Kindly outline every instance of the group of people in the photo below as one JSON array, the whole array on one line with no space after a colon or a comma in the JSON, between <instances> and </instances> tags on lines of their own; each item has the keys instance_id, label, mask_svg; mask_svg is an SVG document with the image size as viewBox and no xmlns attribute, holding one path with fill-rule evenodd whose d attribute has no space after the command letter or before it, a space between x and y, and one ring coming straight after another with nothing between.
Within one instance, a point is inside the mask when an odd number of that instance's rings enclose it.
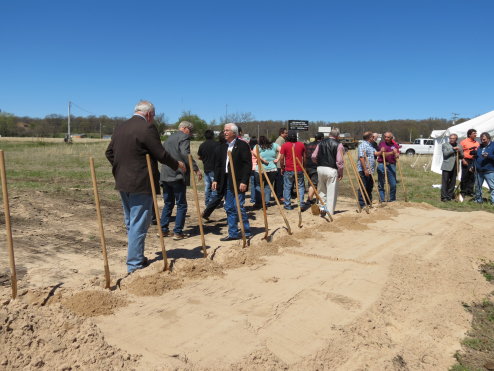
<instances>
[{"instance_id":1,"label":"group of people","mask_svg":"<svg viewBox=\"0 0 494 371\"><path fill-rule=\"evenodd\" d=\"M339 129L334 128L326 139L319 132L313 142L305 144L298 140L297 132L281 128L277 140L271 143L264 135L249 143L243 138L240 127L234 123L227 123L216 141L211 130L205 132L205 141L200 145L197 156L203 162L204 175L193 159L189 167L190 143L193 125L185 120L179 124L178 130L162 143L157 129L153 122L156 107L149 101L140 101L135 107L133 117L116 127L106 152L115 180L115 187L120 193L128 236L127 268L129 273L146 266L148 262L144 255L144 244L146 235L153 216L153 200L147 165L146 155L150 155L155 188L158 194L163 191L164 205L160 219L160 226L164 236L179 240L189 237L184 231L187 208L186 189L190 181L190 172L194 171L200 180L204 176L205 192L205 208L202 214L203 219L209 220L211 213L223 203L227 218L228 232L220 241L238 240L242 237L238 226L240 213L246 238L252 235L245 206L246 194L251 184L251 200L255 207L261 207L260 170L273 186L274 195L267 184L264 188L265 203L268 207L276 196L286 210L292 210L293 187L298 185L299 206L304 210L316 202L314 185L318 189L320 215L334 214L336 205L338 184L343 177L345 149L339 141ZM448 143L443 144L443 184L441 197L445 202L452 199L460 159L462 168L461 191L463 195L473 195L475 201L482 202L481 184L486 180L491 192L491 202L494 202L494 146L488 133L481 133L481 143L475 142L476 130L468 131L468 138L458 144L456 135L452 133ZM380 202L392 202L396 200L396 164L399 157L399 147L391 132L386 132L378 145L378 133L365 132L358 148L357 168L364 194L359 190L358 194L359 202L362 207L372 202L374 182L373 174L377 170ZM176 204L177 208L174 229L170 231L171 214ZM311 180L306 199L305 172ZM159 172L157 162L162 164Z\"/></svg>"},{"instance_id":2,"label":"group of people","mask_svg":"<svg viewBox=\"0 0 494 371\"><path fill-rule=\"evenodd\" d=\"M293 210L294 187L298 186L300 207L304 210L316 202L314 187L317 187L318 193L322 202L318 202L321 215L334 214L336 205L338 183L343 177L345 148L339 141L340 130L335 128L330 132L328 138L324 138L323 133L317 133L313 142L303 143L298 140L297 132L281 128L277 139L271 143L264 135L249 141L251 162L250 179L250 199L254 208L261 208L260 167L273 186L274 195L268 185L264 185L264 198L267 206L271 205L276 196L286 210ZM366 200L359 190L359 201L362 206L372 201L373 175L377 165L379 194L382 202L391 202L396 200L396 161L399 156L399 147L391 132L384 133L383 140L378 144L378 133L366 132L358 149L358 157L357 166L360 177L370 199ZM203 219L209 219L210 215L219 206L226 193L223 189L213 187L214 179L221 175L213 164L220 164L224 155L216 149L225 146L224 133L220 133L218 143L213 138L213 131L206 133L206 141L199 146L198 155L203 162L209 180L205 181L205 198L206 208L202 215ZM238 130L236 140L247 142L242 136L241 129L235 125ZM307 192L303 169L311 180ZM229 234L230 239L241 238L238 234ZM243 211L245 200L244 196L240 202ZM388 182L390 191L385 188ZM248 171L244 168L242 174ZM297 178L298 184L294 185Z\"/></svg>"},{"instance_id":3,"label":"group of people","mask_svg":"<svg viewBox=\"0 0 494 371\"><path fill-rule=\"evenodd\" d=\"M441 201L446 202L455 199L455 191L456 181L461 162L461 175L460 186L458 190L461 197L471 196L472 201L478 203L483 203L482 189L484 182L488 185L490 196L489 203L494 204L494 144L492 144L490 134L486 132L481 133L480 138L480 142L476 141L477 132L474 128L467 131L467 138L458 143L458 134L450 134L448 142L442 144L442 148L443 160L441 168L442 172L441 197Z\"/></svg>"}]
</instances>

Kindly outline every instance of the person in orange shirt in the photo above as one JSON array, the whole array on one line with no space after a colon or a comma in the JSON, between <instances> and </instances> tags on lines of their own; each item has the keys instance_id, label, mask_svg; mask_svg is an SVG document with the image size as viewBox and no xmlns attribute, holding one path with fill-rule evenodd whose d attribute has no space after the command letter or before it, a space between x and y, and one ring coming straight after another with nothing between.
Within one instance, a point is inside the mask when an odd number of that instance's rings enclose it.
<instances>
[{"instance_id":1,"label":"person in orange shirt","mask_svg":"<svg viewBox=\"0 0 494 371\"><path fill-rule=\"evenodd\" d=\"M462 161L462 168L460 188L460 192L463 197L467 196L474 196L474 190L475 176L473 166L473 157L469 152L477 149L480 145L475 139L477 135L477 131L474 129L469 129L467 132L467 138L461 141L460 144L463 149L464 157Z\"/></svg>"}]
</instances>

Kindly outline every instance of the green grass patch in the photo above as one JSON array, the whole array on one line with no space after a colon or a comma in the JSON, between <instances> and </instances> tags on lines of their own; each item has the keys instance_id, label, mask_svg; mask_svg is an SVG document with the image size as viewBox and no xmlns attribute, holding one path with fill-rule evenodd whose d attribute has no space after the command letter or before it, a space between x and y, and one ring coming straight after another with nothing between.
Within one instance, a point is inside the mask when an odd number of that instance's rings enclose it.
<instances>
[{"instance_id":1,"label":"green grass patch","mask_svg":"<svg viewBox=\"0 0 494 371\"><path fill-rule=\"evenodd\" d=\"M490 282L494 281L494 262L490 261L491 262L488 262L481 264L480 268L480 272L482 273L486 280Z\"/></svg>"},{"instance_id":2,"label":"green grass patch","mask_svg":"<svg viewBox=\"0 0 494 371\"><path fill-rule=\"evenodd\" d=\"M473 303L470 305L464 304L464 308L472 314L472 327L468 332L466 338L462 340L462 351L455 354L458 363L449 370L482 370L494 368L494 307L493 294L492 294L479 303ZM479 268L480 271L488 281L494 283L492 278L494 275L494 262L484 262Z\"/></svg>"}]
</instances>

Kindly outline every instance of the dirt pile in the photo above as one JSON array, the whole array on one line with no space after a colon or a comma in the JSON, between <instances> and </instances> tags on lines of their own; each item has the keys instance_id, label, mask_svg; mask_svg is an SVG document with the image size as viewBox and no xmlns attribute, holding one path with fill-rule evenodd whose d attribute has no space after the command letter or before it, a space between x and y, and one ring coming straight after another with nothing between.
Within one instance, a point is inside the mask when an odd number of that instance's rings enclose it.
<instances>
[{"instance_id":1,"label":"dirt pile","mask_svg":"<svg viewBox=\"0 0 494 371\"><path fill-rule=\"evenodd\" d=\"M113 314L116 309L127 305L128 301L117 294L113 292L92 290L93 291L85 291L77 292L62 300L62 305L76 314L87 317L91 317L101 315L106 315Z\"/></svg>"},{"instance_id":2,"label":"dirt pile","mask_svg":"<svg viewBox=\"0 0 494 371\"><path fill-rule=\"evenodd\" d=\"M89 320L80 317L66 310L57 304L47 307L31 306L16 300L0 307L0 368L13 369L41 368L52 369L117 369L130 370L136 367L139 357L127 354L107 344L103 335L96 325Z\"/></svg>"},{"instance_id":3,"label":"dirt pile","mask_svg":"<svg viewBox=\"0 0 494 371\"><path fill-rule=\"evenodd\" d=\"M221 276L224 274L221 266L217 263L208 259L197 259L193 260L179 259L173 263L172 270L165 272L161 271L149 274L145 271L135 273L127 279L122 282L121 289L125 290L134 295L141 296L154 296L161 295L166 292L172 290L177 289L183 286L185 280L193 280L200 279L212 276Z\"/></svg>"}]
</instances>

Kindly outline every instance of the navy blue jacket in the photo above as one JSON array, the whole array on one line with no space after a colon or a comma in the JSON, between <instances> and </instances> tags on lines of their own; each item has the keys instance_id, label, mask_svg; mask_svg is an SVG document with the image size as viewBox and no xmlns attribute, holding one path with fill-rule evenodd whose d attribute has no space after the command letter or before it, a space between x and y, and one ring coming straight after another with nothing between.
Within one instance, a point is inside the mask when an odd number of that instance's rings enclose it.
<instances>
[{"instance_id":1,"label":"navy blue jacket","mask_svg":"<svg viewBox=\"0 0 494 371\"><path fill-rule=\"evenodd\" d=\"M474 160L474 164L477 171L486 173L487 172L494 172L494 143L491 141L486 147L482 147L482 145L477 148L477 155ZM481 155L486 152L488 154L487 157Z\"/></svg>"}]
</instances>

